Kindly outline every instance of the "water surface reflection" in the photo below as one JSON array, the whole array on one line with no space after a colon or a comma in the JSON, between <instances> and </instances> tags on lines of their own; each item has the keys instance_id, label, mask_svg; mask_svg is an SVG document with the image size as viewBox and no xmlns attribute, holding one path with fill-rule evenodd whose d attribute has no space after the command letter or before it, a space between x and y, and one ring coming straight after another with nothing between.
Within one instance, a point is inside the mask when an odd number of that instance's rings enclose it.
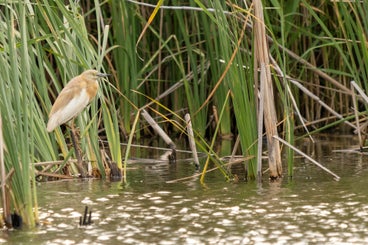
<instances>
[{"instance_id":1,"label":"water surface reflection","mask_svg":"<svg viewBox=\"0 0 368 245\"><path fill-rule=\"evenodd\" d=\"M190 175L195 172L194 167L186 163L179 163L175 166L162 165L148 166L137 165L135 170L129 171L130 186L122 191L119 183L93 180L39 184L38 191L41 220L43 225L32 231L11 231L2 234L2 240L24 244L36 243L41 244L206 244L261 244L320 243L329 244L336 243L363 244L368 243L368 199L368 187L367 156L332 152L331 145L335 149L346 148L347 138L342 145L341 140L332 143L322 138L313 147L307 144L299 146L342 178L338 183L330 176L307 161L297 158L295 164L295 176L292 181L285 177L281 183L269 183L266 179L262 184L241 182L237 184L226 183L220 174L214 172L209 176L206 186L201 186L197 179L176 183L167 183L168 180ZM77 226L85 205L93 209L93 225L82 227Z\"/></svg>"}]
</instances>

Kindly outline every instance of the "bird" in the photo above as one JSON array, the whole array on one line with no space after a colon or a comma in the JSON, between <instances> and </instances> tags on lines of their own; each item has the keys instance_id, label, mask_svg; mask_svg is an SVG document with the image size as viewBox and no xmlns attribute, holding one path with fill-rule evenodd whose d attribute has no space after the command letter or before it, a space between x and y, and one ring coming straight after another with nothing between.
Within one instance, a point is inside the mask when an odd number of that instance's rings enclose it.
<instances>
[{"instance_id":1,"label":"bird","mask_svg":"<svg viewBox=\"0 0 368 245\"><path fill-rule=\"evenodd\" d=\"M47 131L52 132L56 127L65 123L76 117L93 99L96 95L99 87L98 82L98 78L103 77L109 76L110 74L101 73L96 70L87 70L79 75L71 79L67 84L62 90L56 99L53 105L49 114L49 119L47 125Z\"/></svg>"},{"instance_id":2,"label":"bird","mask_svg":"<svg viewBox=\"0 0 368 245\"><path fill-rule=\"evenodd\" d=\"M109 76L110 74L101 73L96 70L87 70L75 77L71 79L61 91L54 103L49 114L49 119L47 125L47 131L51 132L57 127L67 122L71 121L71 137L78 163L77 167L81 175L81 177L85 177L85 171L83 167L83 162L78 150L75 136L75 132L73 120L93 99L96 95L99 87L98 82L98 78L103 77Z\"/></svg>"}]
</instances>

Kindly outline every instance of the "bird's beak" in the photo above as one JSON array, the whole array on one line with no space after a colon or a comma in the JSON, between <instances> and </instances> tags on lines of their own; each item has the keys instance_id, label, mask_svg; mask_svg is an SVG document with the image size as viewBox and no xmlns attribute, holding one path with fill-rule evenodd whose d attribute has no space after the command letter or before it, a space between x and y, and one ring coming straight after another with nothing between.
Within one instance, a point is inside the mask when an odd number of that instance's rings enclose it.
<instances>
[{"instance_id":1,"label":"bird's beak","mask_svg":"<svg viewBox=\"0 0 368 245\"><path fill-rule=\"evenodd\" d=\"M106 77L111 75L112 74L98 73L97 76L100 77Z\"/></svg>"}]
</instances>

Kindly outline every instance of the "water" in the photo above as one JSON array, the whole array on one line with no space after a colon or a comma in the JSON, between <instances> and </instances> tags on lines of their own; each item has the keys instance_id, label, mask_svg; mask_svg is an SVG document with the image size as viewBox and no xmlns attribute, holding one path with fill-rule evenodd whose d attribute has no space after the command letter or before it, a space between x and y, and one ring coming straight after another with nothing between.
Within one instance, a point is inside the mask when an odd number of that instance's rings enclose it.
<instances>
[{"instance_id":1,"label":"water","mask_svg":"<svg viewBox=\"0 0 368 245\"><path fill-rule=\"evenodd\" d=\"M213 172L207 176L205 186L200 185L198 178L176 183L167 183L167 181L195 174L194 166L181 161L175 165L159 164L135 164L133 169L128 171L130 186L123 190L119 183L95 180L42 183L38 184L39 208L41 225L34 230L22 231L3 231L0 237L0 242L7 242L19 244L292 244L368 244L368 168L367 163L368 157L357 154L337 153L332 151L348 148L357 143L350 137L328 138L320 136L314 145L304 142L298 147L340 176L341 180L337 182L329 175L302 158L295 158L295 177L291 180L285 177L281 182L271 183L265 178L262 184L252 182L226 183L219 172ZM79 228L79 218L82 214L86 205L92 209L92 225Z\"/></svg>"}]
</instances>

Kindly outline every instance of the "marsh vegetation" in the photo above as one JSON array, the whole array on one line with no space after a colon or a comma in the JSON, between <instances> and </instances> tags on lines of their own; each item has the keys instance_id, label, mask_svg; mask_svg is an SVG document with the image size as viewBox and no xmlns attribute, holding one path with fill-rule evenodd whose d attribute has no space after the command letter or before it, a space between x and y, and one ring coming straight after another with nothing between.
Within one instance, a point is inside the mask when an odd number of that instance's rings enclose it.
<instances>
[{"instance_id":1,"label":"marsh vegetation","mask_svg":"<svg viewBox=\"0 0 368 245\"><path fill-rule=\"evenodd\" d=\"M0 1L0 23L2 32L0 36L0 108L2 123L1 162L2 197L5 223L10 225L10 211L18 213L26 225L33 226L38 220L35 181L47 181L78 176L74 151L70 145L69 131L63 125L50 134L45 130L50 109L60 91L69 80L84 71L91 68L113 75L101 83L97 98L75 120L80 136L80 148L90 176L103 179L110 178L112 169L118 168L126 183L127 165L133 144L139 144L141 139L160 137L144 115L148 114L171 139L188 137L186 114L190 115L196 149L204 154L206 159L200 168L201 182L205 182L206 170L213 164L223 175L225 180L231 181L235 179L223 158L242 162L246 171L242 180L261 180L265 177L276 180L284 176L293 177L294 150L290 147L299 139L313 140L312 134L323 131L360 133L360 147L364 149L365 131L366 90L368 85L367 17L368 2L364 1L284 1L280 0L254 1L157 1L156 5L131 0L123 1ZM220 154L214 148L216 140L232 139L226 151ZM263 176L262 157L267 157L269 171ZM285 153L286 164L281 164L281 153ZM160 145L172 149L172 145Z\"/></svg>"}]
</instances>

